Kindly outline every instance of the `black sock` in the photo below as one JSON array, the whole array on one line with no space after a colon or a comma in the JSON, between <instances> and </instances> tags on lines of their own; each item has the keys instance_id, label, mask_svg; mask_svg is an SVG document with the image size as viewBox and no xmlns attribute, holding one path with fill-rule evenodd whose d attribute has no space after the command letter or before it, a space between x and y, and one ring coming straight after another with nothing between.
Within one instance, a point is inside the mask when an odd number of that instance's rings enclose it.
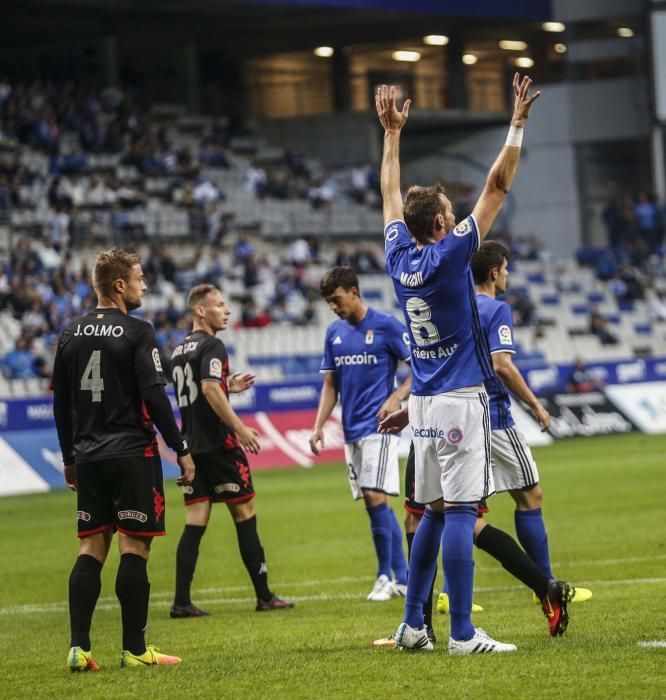
<instances>
[{"instance_id":1,"label":"black sock","mask_svg":"<svg viewBox=\"0 0 666 700\"><path fill-rule=\"evenodd\" d=\"M268 576L264 552L257 531L256 515L249 519L235 523L241 557L246 568L251 578L257 598L263 601L269 601L273 595L268 586Z\"/></svg>"},{"instance_id":2,"label":"black sock","mask_svg":"<svg viewBox=\"0 0 666 700\"><path fill-rule=\"evenodd\" d=\"M487 524L477 537L475 543L478 548L485 551L501 563L504 568L516 578L532 589L540 600L547 594L548 578L518 545L512 537L505 532Z\"/></svg>"},{"instance_id":3,"label":"black sock","mask_svg":"<svg viewBox=\"0 0 666 700\"><path fill-rule=\"evenodd\" d=\"M69 604L71 635L71 646L78 646L87 651L91 650L90 631L92 617L101 589L101 577L102 563L92 556L84 554L78 557L69 577Z\"/></svg>"},{"instance_id":4,"label":"black sock","mask_svg":"<svg viewBox=\"0 0 666 700\"><path fill-rule=\"evenodd\" d=\"M176 587L174 604L181 606L186 606L191 605L190 589L198 557L200 541L206 531L206 526L191 525L186 524L178 545L176 557Z\"/></svg>"},{"instance_id":5,"label":"black sock","mask_svg":"<svg viewBox=\"0 0 666 700\"><path fill-rule=\"evenodd\" d=\"M120 603L123 633L123 649L137 655L143 654L146 650L144 635L147 625L150 586L147 575L147 560L140 556L130 553L126 553L121 556L117 574L115 590Z\"/></svg>"},{"instance_id":6,"label":"black sock","mask_svg":"<svg viewBox=\"0 0 666 700\"><path fill-rule=\"evenodd\" d=\"M433 591L437 575L437 568L435 568L435 572L429 594L424 604L424 622L427 627L432 627L432 613ZM412 545L415 533L406 533L408 548L408 561L411 560L411 553Z\"/></svg>"}]
</instances>

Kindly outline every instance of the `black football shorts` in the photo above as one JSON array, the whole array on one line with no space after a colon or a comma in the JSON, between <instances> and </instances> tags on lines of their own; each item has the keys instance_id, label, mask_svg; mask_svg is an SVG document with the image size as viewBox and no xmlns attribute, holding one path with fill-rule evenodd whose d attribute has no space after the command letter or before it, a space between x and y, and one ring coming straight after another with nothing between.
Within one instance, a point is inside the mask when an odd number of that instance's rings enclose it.
<instances>
[{"instance_id":1,"label":"black football shorts","mask_svg":"<svg viewBox=\"0 0 666 700\"><path fill-rule=\"evenodd\" d=\"M186 505L204 501L231 503L239 503L251 500L255 497L250 468L243 448L232 448L192 455L195 465L195 477L193 483L183 487L184 500Z\"/></svg>"},{"instance_id":2,"label":"black football shorts","mask_svg":"<svg viewBox=\"0 0 666 700\"><path fill-rule=\"evenodd\" d=\"M421 517L425 510L425 505L415 500L415 455L413 443L410 443L410 449L406 465L405 478L405 494L404 509ZM477 504L477 516L480 518L489 511L485 498Z\"/></svg>"},{"instance_id":3,"label":"black football shorts","mask_svg":"<svg viewBox=\"0 0 666 700\"><path fill-rule=\"evenodd\" d=\"M159 456L151 457L119 457L77 464L77 503L78 537L84 537L112 528L130 536L143 537L161 536L165 534L165 504L161 462Z\"/></svg>"}]
</instances>

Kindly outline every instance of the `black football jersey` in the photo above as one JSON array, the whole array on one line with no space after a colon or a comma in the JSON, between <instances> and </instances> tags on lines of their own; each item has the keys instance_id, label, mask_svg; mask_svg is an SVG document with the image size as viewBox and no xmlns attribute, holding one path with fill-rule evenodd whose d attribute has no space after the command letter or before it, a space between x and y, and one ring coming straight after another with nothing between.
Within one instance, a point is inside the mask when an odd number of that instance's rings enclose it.
<instances>
[{"instance_id":1,"label":"black football jersey","mask_svg":"<svg viewBox=\"0 0 666 700\"><path fill-rule=\"evenodd\" d=\"M157 454L156 433L141 396L141 391L151 386L165 384L154 330L150 324L127 315L116 308L98 308L70 324L59 339L54 366L53 381L54 399L59 399L61 404L69 403L76 458L78 462L97 460L120 456L153 456Z\"/></svg>"},{"instance_id":2,"label":"black football jersey","mask_svg":"<svg viewBox=\"0 0 666 700\"><path fill-rule=\"evenodd\" d=\"M174 349L171 360L171 373L182 418L182 431L193 454L208 452L237 446L235 433L219 419L203 394L200 386L203 381L218 381L228 398L228 386L227 381L229 372L227 352L223 342L218 338L203 331L194 331L189 335Z\"/></svg>"}]
</instances>

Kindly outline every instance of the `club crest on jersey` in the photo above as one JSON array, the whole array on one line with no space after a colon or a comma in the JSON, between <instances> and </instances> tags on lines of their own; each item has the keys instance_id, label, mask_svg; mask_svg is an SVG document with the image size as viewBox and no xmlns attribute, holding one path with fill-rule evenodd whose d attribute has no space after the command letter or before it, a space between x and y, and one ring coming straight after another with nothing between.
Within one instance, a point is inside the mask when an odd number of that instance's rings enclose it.
<instances>
[{"instance_id":1,"label":"club crest on jersey","mask_svg":"<svg viewBox=\"0 0 666 700\"><path fill-rule=\"evenodd\" d=\"M472 231L472 227L471 223L468 218L461 222L453 229L453 233L455 236L462 237L468 234Z\"/></svg>"},{"instance_id":2,"label":"club crest on jersey","mask_svg":"<svg viewBox=\"0 0 666 700\"><path fill-rule=\"evenodd\" d=\"M365 344L372 344L374 340L374 333L373 329L369 329L366 333L365 340Z\"/></svg>"},{"instance_id":3,"label":"club crest on jersey","mask_svg":"<svg viewBox=\"0 0 666 700\"><path fill-rule=\"evenodd\" d=\"M209 371L211 376L215 378L222 379L222 362L217 358L213 358L210 362L210 366Z\"/></svg>"},{"instance_id":4,"label":"club crest on jersey","mask_svg":"<svg viewBox=\"0 0 666 700\"><path fill-rule=\"evenodd\" d=\"M462 441L463 436L463 432L459 429L451 429L447 434L447 441L452 444L457 444Z\"/></svg>"},{"instance_id":5,"label":"club crest on jersey","mask_svg":"<svg viewBox=\"0 0 666 700\"><path fill-rule=\"evenodd\" d=\"M507 325L503 325L498 328L499 341L501 345L512 345L512 335L510 327Z\"/></svg>"},{"instance_id":6,"label":"club crest on jersey","mask_svg":"<svg viewBox=\"0 0 666 700\"><path fill-rule=\"evenodd\" d=\"M156 371L160 373L162 373L162 368L161 361L158 349L154 348L152 351L152 357Z\"/></svg>"}]
</instances>

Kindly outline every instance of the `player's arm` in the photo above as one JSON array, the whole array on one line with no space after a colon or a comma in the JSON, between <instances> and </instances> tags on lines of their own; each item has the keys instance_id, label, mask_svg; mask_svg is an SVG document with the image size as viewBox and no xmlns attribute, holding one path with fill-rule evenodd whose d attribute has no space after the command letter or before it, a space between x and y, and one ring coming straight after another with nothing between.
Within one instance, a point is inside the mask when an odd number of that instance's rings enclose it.
<instances>
[{"instance_id":1,"label":"player's arm","mask_svg":"<svg viewBox=\"0 0 666 700\"><path fill-rule=\"evenodd\" d=\"M244 449L254 454L258 453L260 449L260 444L258 440L258 431L244 424L234 410L229 401L219 381L212 379L203 379L201 383L201 390L208 403L220 420L235 433L240 443Z\"/></svg>"},{"instance_id":2,"label":"player's arm","mask_svg":"<svg viewBox=\"0 0 666 700\"><path fill-rule=\"evenodd\" d=\"M542 405L526 383L520 372L513 362L511 352L493 352L492 357L493 367L495 372L502 381L505 386L516 396L527 404L530 408L535 418L541 427L542 431L546 431L550 428L551 420L549 413Z\"/></svg>"},{"instance_id":3,"label":"player's arm","mask_svg":"<svg viewBox=\"0 0 666 700\"><path fill-rule=\"evenodd\" d=\"M55 358L52 377L53 399L53 409L58 438L63 460L65 483L70 490L76 490L76 474L75 455L73 433L73 418L69 382L66 368L62 359L62 347L58 346Z\"/></svg>"},{"instance_id":4,"label":"player's arm","mask_svg":"<svg viewBox=\"0 0 666 700\"><path fill-rule=\"evenodd\" d=\"M476 219L480 240L485 238L502 206L511 186L517 170L520 157L523 131L526 122L529 117L532 104L540 95L539 90L530 96L529 92L533 81L525 75L521 81L517 72L513 80L513 85L515 96L515 105L507 141L489 172L484 188L479 199L474 208L473 214Z\"/></svg>"},{"instance_id":5,"label":"player's arm","mask_svg":"<svg viewBox=\"0 0 666 700\"><path fill-rule=\"evenodd\" d=\"M400 132L407 120L411 100L406 100L401 111L398 111L395 105L395 86L381 85L375 97L378 118L385 131L384 138L383 156L380 175L383 206L384 223L385 227L391 222L402 219L403 213L403 205L400 184L400 174L399 151Z\"/></svg>"},{"instance_id":6,"label":"player's arm","mask_svg":"<svg viewBox=\"0 0 666 700\"><path fill-rule=\"evenodd\" d=\"M338 394L336 378L336 373L333 371L328 371L324 373L324 379L314 426L309 441L311 451L318 456L325 445L323 427L330 416L337 403Z\"/></svg>"},{"instance_id":7,"label":"player's arm","mask_svg":"<svg viewBox=\"0 0 666 700\"><path fill-rule=\"evenodd\" d=\"M175 452L181 473L178 483L182 485L191 483L194 478L195 468L187 443L181 433L174 416L169 399L164 388L166 382L163 374L154 331L147 323L136 341L134 348L134 365L135 377L143 402L152 421L161 434L167 446Z\"/></svg>"},{"instance_id":8,"label":"player's arm","mask_svg":"<svg viewBox=\"0 0 666 700\"><path fill-rule=\"evenodd\" d=\"M410 396L412 379L411 370L406 378L385 401L382 405L377 414L377 418L381 421L390 414L400 410L402 402Z\"/></svg>"}]
</instances>

